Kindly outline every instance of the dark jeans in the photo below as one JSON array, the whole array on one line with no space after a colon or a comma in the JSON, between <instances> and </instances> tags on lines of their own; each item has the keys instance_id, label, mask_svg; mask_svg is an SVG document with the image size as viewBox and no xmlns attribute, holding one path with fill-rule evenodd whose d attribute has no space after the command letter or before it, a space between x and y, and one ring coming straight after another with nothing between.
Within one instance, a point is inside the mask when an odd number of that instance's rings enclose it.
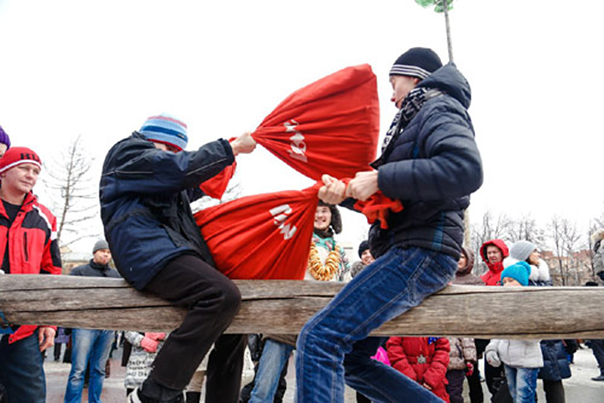
<instances>
[{"instance_id":1,"label":"dark jeans","mask_svg":"<svg viewBox=\"0 0 604 403\"><path fill-rule=\"evenodd\" d=\"M478 363L476 363L474 370L471 376L465 376L468 381L470 401L472 403L484 403L484 395L481 384L480 379L480 375Z\"/></svg>"},{"instance_id":2,"label":"dark jeans","mask_svg":"<svg viewBox=\"0 0 604 403\"><path fill-rule=\"evenodd\" d=\"M604 376L604 340L602 339L591 339L590 342L590 346L596 359L600 369L600 374Z\"/></svg>"},{"instance_id":3,"label":"dark jeans","mask_svg":"<svg viewBox=\"0 0 604 403\"><path fill-rule=\"evenodd\" d=\"M505 373L502 365L499 367L494 367L490 365L487 361L485 355L485 363L484 361L486 383L489 391L491 395L495 395L498 390L500 385L505 378Z\"/></svg>"},{"instance_id":4,"label":"dark jeans","mask_svg":"<svg viewBox=\"0 0 604 403\"><path fill-rule=\"evenodd\" d=\"M0 383L4 385L10 403L44 403L46 399L46 386L43 365L43 354L39 351L38 330L30 336L8 345L8 335L1 337L0 346Z\"/></svg>"},{"instance_id":5,"label":"dark jeans","mask_svg":"<svg viewBox=\"0 0 604 403\"><path fill-rule=\"evenodd\" d=\"M546 399L545 399L547 403L565 403L565 392L562 380L554 381L543 380L543 387L545 394Z\"/></svg>"},{"instance_id":6,"label":"dark jeans","mask_svg":"<svg viewBox=\"0 0 604 403\"><path fill-rule=\"evenodd\" d=\"M463 384L465 377L465 370L450 370L446 372L446 376L448 383L446 386L447 393L449 394L450 399L450 403L464 403L463 395Z\"/></svg>"},{"instance_id":7,"label":"dark jeans","mask_svg":"<svg viewBox=\"0 0 604 403\"><path fill-rule=\"evenodd\" d=\"M156 358L148 380L165 388L179 391L185 388L197 368L214 343L214 348L208 360L206 383L206 402L238 402L243 364L243 355L246 344L246 337L242 335L223 335L224 330L228 327L239 310L241 302L241 294L235 284L220 272L194 255L182 255L169 262L152 280L144 289L178 306L187 308L188 312L180 326L170 334ZM147 392L145 380L142 391Z\"/></svg>"}]
</instances>

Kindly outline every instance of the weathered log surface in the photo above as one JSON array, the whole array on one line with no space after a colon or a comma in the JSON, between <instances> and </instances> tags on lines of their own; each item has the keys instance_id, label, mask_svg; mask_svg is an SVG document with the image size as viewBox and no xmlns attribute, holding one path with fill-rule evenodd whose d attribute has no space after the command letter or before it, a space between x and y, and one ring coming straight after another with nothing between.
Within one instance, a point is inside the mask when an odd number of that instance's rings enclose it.
<instances>
[{"instance_id":1,"label":"weathered log surface","mask_svg":"<svg viewBox=\"0 0 604 403\"><path fill-rule=\"evenodd\" d=\"M426 300L419 306L382 326L373 335L440 336L458 336L488 338L604 338L604 323L598 314L604 305L604 287L506 287L450 286ZM167 330L177 327L184 314L184 310L154 296L136 291L123 280L85 277L65 276L0 275L0 310L10 323L52 325L67 327L149 331ZM227 332L232 333L272 333L295 334L312 315L327 304L344 284L297 281L265 280L241 280L236 282L243 296L242 308Z\"/></svg>"}]
</instances>

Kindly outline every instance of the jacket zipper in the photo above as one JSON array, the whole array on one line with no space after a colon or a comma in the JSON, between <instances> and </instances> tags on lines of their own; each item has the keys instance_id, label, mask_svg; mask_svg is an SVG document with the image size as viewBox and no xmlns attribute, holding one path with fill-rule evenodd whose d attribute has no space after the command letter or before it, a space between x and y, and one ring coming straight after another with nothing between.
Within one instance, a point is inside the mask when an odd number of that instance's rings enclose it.
<instances>
[{"instance_id":1,"label":"jacket zipper","mask_svg":"<svg viewBox=\"0 0 604 403\"><path fill-rule=\"evenodd\" d=\"M24 235L24 247L25 257L25 261L27 261L29 260L28 249L28 241L27 232L25 232Z\"/></svg>"}]
</instances>

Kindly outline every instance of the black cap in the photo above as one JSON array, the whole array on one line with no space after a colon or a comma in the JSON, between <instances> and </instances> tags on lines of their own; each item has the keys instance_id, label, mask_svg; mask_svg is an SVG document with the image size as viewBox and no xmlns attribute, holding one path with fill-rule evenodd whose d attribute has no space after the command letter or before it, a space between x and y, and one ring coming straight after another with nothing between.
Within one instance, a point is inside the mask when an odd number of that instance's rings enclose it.
<instances>
[{"instance_id":1,"label":"black cap","mask_svg":"<svg viewBox=\"0 0 604 403\"><path fill-rule=\"evenodd\" d=\"M401 55L395 62L390 71L390 75L400 75L414 77L418 78L422 80L426 78L432 73L442 67L442 63L438 55L432 50L428 48L421 48L417 47L410 49Z\"/></svg>"}]
</instances>

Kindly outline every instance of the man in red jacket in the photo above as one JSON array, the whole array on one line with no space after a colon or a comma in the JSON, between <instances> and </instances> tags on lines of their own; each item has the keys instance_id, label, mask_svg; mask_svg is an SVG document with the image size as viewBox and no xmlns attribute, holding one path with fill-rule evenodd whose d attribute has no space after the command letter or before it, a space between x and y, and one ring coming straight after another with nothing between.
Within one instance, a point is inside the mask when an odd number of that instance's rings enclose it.
<instances>
[{"instance_id":1,"label":"man in red jacket","mask_svg":"<svg viewBox=\"0 0 604 403\"><path fill-rule=\"evenodd\" d=\"M481 276L482 280L489 286L496 285L500 285L500 277L503 270L503 261L509 254L508 248L502 239L494 239L486 242L480 247L480 254L483 260L486 264L489 270Z\"/></svg>"},{"instance_id":2,"label":"man in red jacket","mask_svg":"<svg viewBox=\"0 0 604 403\"><path fill-rule=\"evenodd\" d=\"M15 147L9 149L0 160L0 242L1 274L61 274L61 262L56 236L56 219L49 210L38 202L32 191L42 167L40 159L34 151L23 147ZM4 316L0 314L0 383L5 386L9 402L45 402L46 391L42 351L54 344L56 328L45 326L40 327L29 325L20 326L6 323Z\"/></svg>"}]
</instances>

